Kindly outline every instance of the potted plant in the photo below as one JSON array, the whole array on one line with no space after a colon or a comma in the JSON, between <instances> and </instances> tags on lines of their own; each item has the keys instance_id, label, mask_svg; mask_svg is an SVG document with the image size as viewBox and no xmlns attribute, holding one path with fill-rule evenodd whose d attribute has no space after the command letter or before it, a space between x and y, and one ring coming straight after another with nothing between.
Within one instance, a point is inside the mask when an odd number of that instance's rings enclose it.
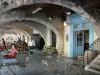
<instances>
[{"instance_id":1,"label":"potted plant","mask_svg":"<svg viewBox=\"0 0 100 75\"><path fill-rule=\"evenodd\" d=\"M47 46L49 47L44 47L43 51L44 55L57 55L58 53L56 48L52 46Z\"/></svg>"}]
</instances>

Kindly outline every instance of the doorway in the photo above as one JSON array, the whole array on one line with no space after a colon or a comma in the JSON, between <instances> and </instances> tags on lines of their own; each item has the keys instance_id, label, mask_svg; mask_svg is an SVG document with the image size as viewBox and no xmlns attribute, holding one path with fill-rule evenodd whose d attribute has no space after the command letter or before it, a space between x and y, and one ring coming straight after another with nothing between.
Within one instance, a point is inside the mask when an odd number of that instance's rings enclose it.
<instances>
[{"instance_id":1,"label":"doorway","mask_svg":"<svg viewBox=\"0 0 100 75\"><path fill-rule=\"evenodd\" d=\"M45 43L44 39L42 38L40 34L33 34L33 38L35 42L36 46L35 48L40 49L38 50L43 50Z\"/></svg>"},{"instance_id":2,"label":"doorway","mask_svg":"<svg viewBox=\"0 0 100 75\"><path fill-rule=\"evenodd\" d=\"M74 52L74 57L77 58L79 56L84 56L84 54L85 50L89 48L89 30L82 30L80 31L74 31L74 48L73 52L74 50L73 54Z\"/></svg>"},{"instance_id":3,"label":"doorway","mask_svg":"<svg viewBox=\"0 0 100 75\"><path fill-rule=\"evenodd\" d=\"M55 47L56 47L56 35L52 30L52 46Z\"/></svg>"},{"instance_id":4,"label":"doorway","mask_svg":"<svg viewBox=\"0 0 100 75\"><path fill-rule=\"evenodd\" d=\"M89 30L84 30L84 53L85 51L85 50L89 49Z\"/></svg>"}]
</instances>

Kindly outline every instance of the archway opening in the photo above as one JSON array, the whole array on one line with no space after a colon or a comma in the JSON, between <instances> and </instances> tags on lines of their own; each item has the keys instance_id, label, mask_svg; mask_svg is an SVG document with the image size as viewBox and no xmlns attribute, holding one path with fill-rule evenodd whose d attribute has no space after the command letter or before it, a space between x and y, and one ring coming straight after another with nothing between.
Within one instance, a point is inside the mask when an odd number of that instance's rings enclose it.
<instances>
[{"instance_id":1,"label":"archway opening","mask_svg":"<svg viewBox=\"0 0 100 75\"><path fill-rule=\"evenodd\" d=\"M37 34L33 34L33 41L34 39L36 46L34 47L40 50L40 51L44 48L45 42L44 40L38 32Z\"/></svg>"},{"instance_id":2,"label":"archway opening","mask_svg":"<svg viewBox=\"0 0 100 75\"><path fill-rule=\"evenodd\" d=\"M52 32L52 46L56 48L56 35L52 30L51 34Z\"/></svg>"},{"instance_id":3,"label":"archway opening","mask_svg":"<svg viewBox=\"0 0 100 75\"><path fill-rule=\"evenodd\" d=\"M18 29L12 29L7 31L2 35L1 40L3 38L5 40L6 48L8 51L11 51L14 44L16 47L19 51L19 52L23 51L27 51L28 50L27 45L29 40L31 36L26 32L24 30Z\"/></svg>"}]
</instances>

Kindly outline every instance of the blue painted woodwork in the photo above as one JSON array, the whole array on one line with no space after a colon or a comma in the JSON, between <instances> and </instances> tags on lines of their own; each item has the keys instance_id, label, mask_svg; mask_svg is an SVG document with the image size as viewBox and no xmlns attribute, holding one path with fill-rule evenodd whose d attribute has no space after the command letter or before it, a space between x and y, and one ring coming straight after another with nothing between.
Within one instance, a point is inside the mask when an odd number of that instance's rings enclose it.
<instances>
[{"instance_id":1,"label":"blue painted woodwork","mask_svg":"<svg viewBox=\"0 0 100 75\"><path fill-rule=\"evenodd\" d=\"M73 45L74 47L73 42L73 26L74 25L70 24L70 58L73 58L74 57L73 54L74 56L73 51Z\"/></svg>"},{"instance_id":2,"label":"blue painted woodwork","mask_svg":"<svg viewBox=\"0 0 100 75\"><path fill-rule=\"evenodd\" d=\"M89 27L89 45L94 42L94 31L92 27L91 26L90 24ZM92 48L92 47L91 46L91 48Z\"/></svg>"},{"instance_id":3,"label":"blue painted woodwork","mask_svg":"<svg viewBox=\"0 0 100 75\"><path fill-rule=\"evenodd\" d=\"M73 32L74 34L73 38L74 36L74 44L73 42L74 46L73 52L74 54L74 58L77 58L79 56L83 56L84 52L84 32L77 32L75 31ZM80 34L81 34L81 35L80 36ZM78 38L78 39L77 40L77 38Z\"/></svg>"},{"instance_id":4,"label":"blue painted woodwork","mask_svg":"<svg viewBox=\"0 0 100 75\"><path fill-rule=\"evenodd\" d=\"M78 31L85 30L89 30L89 44L91 44L94 40L94 31L92 27L90 26L92 25L89 25L88 21L82 17L78 14L74 14L70 16L70 56L71 58L75 58L80 55L84 55L84 37L82 38L83 40L82 41L83 45L81 46L76 46L76 41L77 43L76 38L77 38L76 33ZM82 27L82 24L87 24L87 27L85 28ZM77 25L79 25L79 28L75 28L77 29L73 28ZM84 33L81 34L84 35Z\"/></svg>"}]
</instances>

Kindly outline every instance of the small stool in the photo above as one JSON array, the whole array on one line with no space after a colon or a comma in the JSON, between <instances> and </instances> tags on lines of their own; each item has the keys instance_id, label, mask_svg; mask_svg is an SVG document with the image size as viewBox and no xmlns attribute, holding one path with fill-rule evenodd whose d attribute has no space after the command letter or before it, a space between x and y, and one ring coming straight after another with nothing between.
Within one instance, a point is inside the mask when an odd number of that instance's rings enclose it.
<instances>
[{"instance_id":1,"label":"small stool","mask_svg":"<svg viewBox=\"0 0 100 75\"><path fill-rule=\"evenodd\" d=\"M78 60L82 60L83 61L84 60L84 56L78 56Z\"/></svg>"}]
</instances>

